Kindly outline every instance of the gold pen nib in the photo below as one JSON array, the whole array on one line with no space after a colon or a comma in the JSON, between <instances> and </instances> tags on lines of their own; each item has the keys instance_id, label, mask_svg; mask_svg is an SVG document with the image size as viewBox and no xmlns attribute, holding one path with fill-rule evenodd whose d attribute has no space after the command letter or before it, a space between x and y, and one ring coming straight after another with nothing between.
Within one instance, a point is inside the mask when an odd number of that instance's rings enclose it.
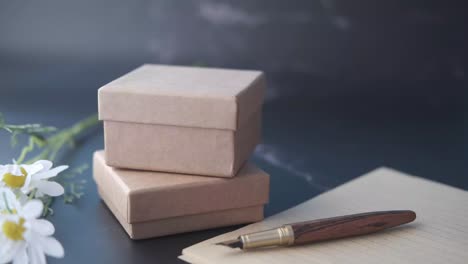
<instances>
[{"instance_id":1,"label":"gold pen nib","mask_svg":"<svg viewBox=\"0 0 468 264\"><path fill-rule=\"evenodd\" d=\"M291 226L286 225L279 228L256 232L255 233L245 234L240 236L236 239L221 242L216 244L226 246L232 248L239 248L243 250L252 249L263 247L286 246L292 245L294 241L294 234Z\"/></svg>"},{"instance_id":2,"label":"gold pen nib","mask_svg":"<svg viewBox=\"0 0 468 264\"><path fill-rule=\"evenodd\" d=\"M221 242L215 244L217 245L221 245L226 246L232 248L238 248L242 249L243 248L243 244L241 240L238 238L236 239L234 239Z\"/></svg>"}]
</instances>

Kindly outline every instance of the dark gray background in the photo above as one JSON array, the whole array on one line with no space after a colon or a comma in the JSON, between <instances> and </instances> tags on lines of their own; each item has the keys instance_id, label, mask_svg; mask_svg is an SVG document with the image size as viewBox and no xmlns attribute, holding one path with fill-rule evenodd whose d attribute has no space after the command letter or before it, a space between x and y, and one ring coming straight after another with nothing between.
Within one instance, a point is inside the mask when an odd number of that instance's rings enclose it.
<instances>
[{"instance_id":1,"label":"dark gray background","mask_svg":"<svg viewBox=\"0 0 468 264\"><path fill-rule=\"evenodd\" d=\"M271 198L265 212L269 215L285 209L375 168L384 165L468 190L467 159L467 40L467 19L464 1L348 1L342 0L302 1L161 1L83 0L79 1L49 0L34 0L0 1L0 109L10 123L40 122L63 128L96 111L96 91L99 87L143 63L157 63L258 69L266 71L269 84L264 110L263 142L251 158L272 175ZM99 199L89 171L83 176L88 179L86 197L70 207L57 200L55 204L55 214L51 219L57 227L57 236L66 248L66 263L94 262L99 263L165 263L175 261L182 248L230 229L220 229L132 242ZM91 161L92 152L103 147L102 129L98 128L82 139L74 155L61 162L77 165ZM0 132L0 161L5 164L18 155L19 149L10 149L7 133Z\"/></svg>"},{"instance_id":2,"label":"dark gray background","mask_svg":"<svg viewBox=\"0 0 468 264\"><path fill-rule=\"evenodd\" d=\"M332 78L360 80L379 79L432 79L444 76L463 79L466 69L467 46L466 23L468 19L463 1L379 1L361 0L357 1L333 0L309 1L302 0L282 1L276 0L224 1L204 0L200 1L142 0L129 1L119 0L93 0L71 1L49 0L38 1L18 0L0 2L0 53L2 60L25 63L62 61L67 62L75 61L98 62L151 61L163 63L191 64L200 63L208 65L255 68L271 71L311 73Z\"/></svg>"}]
</instances>

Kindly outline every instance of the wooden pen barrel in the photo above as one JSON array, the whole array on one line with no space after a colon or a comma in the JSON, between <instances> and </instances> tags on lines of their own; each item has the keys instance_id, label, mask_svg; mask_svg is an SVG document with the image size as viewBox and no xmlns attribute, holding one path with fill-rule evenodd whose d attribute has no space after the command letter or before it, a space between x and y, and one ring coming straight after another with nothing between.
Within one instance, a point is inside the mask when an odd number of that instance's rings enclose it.
<instances>
[{"instance_id":1,"label":"wooden pen barrel","mask_svg":"<svg viewBox=\"0 0 468 264\"><path fill-rule=\"evenodd\" d=\"M297 223L291 225L294 232L294 244L302 244L341 238L367 234L411 222L416 218L415 212L407 210L401 210L399 211L385 211L365 213L350 215Z\"/></svg>"}]
</instances>

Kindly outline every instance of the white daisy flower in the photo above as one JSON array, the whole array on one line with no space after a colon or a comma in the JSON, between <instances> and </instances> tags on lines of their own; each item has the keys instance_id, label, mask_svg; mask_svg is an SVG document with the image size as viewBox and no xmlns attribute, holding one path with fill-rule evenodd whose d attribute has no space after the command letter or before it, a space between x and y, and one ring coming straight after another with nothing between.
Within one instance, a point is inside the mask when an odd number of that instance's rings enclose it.
<instances>
[{"instance_id":1,"label":"white daisy flower","mask_svg":"<svg viewBox=\"0 0 468 264\"><path fill-rule=\"evenodd\" d=\"M26 195L35 189L34 197L39 198L44 195L55 196L61 196L64 192L64 188L58 183L53 181L49 181L49 179L56 176L61 172L67 169L69 166L60 166L52 169L52 162L45 160L41 160L31 164L13 164L2 166L0 166L0 187L8 187L14 190L18 190L22 193Z\"/></svg>"},{"instance_id":2,"label":"white daisy flower","mask_svg":"<svg viewBox=\"0 0 468 264\"><path fill-rule=\"evenodd\" d=\"M5 263L12 262L16 264L29 263L46 263L46 255L53 257L60 258L64 256L64 250L62 246L56 239L52 237L55 231L54 226L49 221L42 219L36 219L41 215L43 208L43 204L38 200L30 200L23 206L13 200L14 194L3 188L0 192L3 202L0 206L5 207L6 212L1 212L0 217L0 263Z\"/></svg>"}]
</instances>

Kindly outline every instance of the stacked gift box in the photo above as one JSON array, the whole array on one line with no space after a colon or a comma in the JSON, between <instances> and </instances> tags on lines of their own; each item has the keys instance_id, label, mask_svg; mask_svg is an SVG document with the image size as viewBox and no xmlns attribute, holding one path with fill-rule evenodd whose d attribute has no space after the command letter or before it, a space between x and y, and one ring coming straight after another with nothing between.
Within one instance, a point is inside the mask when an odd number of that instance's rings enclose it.
<instances>
[{"instance_id":1,"label":"stacked gift box","mask_svg":"<svg viewBox=\"0 0 468 264\"><path fill-rule=\"evenodd\" d=\"M99 89L99 115L104 124L105 150L94 153L94 177L101 197L132 239L147 238L231 225L255 222L263 219L263 207L268 202L269 188L269 176L247 160L260 139L261 129L261 110L265 89L264 75L258 71L234 70L156 65L144 65Z\"/></svg>"}]
</instances>

